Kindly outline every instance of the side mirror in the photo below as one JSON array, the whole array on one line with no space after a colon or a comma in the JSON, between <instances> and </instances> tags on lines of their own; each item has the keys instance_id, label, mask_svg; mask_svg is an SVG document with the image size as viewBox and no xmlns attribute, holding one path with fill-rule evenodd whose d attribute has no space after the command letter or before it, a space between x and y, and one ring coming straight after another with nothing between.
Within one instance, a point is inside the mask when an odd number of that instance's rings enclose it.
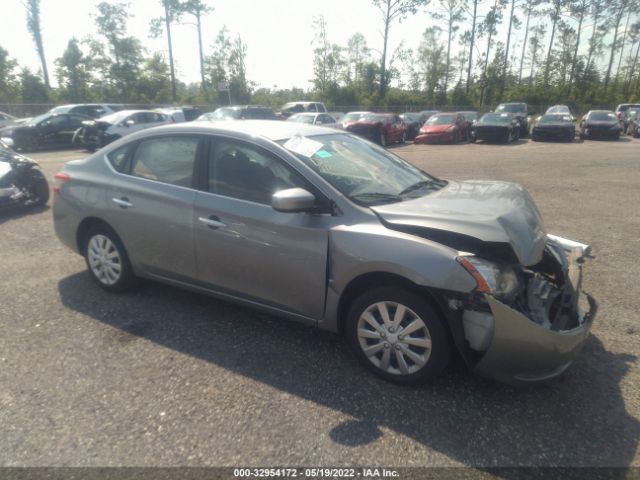
<instances>
[{"instance_id":1,"label":"side mirror","mask_svg":"<svg viewBox=\"0 0 640 480\"><path fill-rule=\"evenodd\" d=\"M290 213L303 212L312 210L316 205L316 199L313 194L302 188L292 188L279 191L273 194L272 199L272 208L277 211Z\"/></svg>"},{"instance_id":2,"label":"side mirror","mask_svg":"<svg viewBox=\"0 0 640 480\"><path fill-rule=\"evenodd\" d=\"M125 124L126 127L130 127L135 124L135 121L130 119L126 121Z\"/></svg>"}]
</instances>

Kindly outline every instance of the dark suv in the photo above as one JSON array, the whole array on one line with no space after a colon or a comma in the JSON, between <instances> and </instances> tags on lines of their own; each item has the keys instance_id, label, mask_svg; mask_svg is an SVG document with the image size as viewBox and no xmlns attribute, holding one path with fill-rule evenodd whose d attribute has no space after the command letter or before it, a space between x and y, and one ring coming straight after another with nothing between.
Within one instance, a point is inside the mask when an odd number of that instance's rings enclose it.
<instances>
[{"instance_id":1,"label":"dark suv","mask_svg":"<svg viewBox=\"0 0 640 480\"><path fill-rule=\"evenodd\" d=\"M534 112L529 111L529 107L526 103L518 102L514 102L510 103L502 103L497 106L495 110L496 113L510 113L518 122L520 126L520 136L526 136L529 131L529 116L534 114Z\"/></svg>"}]
</instances>

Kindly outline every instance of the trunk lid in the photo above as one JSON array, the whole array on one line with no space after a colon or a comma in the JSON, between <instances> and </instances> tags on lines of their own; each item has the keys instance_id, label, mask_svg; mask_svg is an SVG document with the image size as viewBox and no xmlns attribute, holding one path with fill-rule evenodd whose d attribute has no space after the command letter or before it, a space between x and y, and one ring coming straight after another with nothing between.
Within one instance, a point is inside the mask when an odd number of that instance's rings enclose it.
<instances>
[{"instance_id":1,"label":"trunk lid","mask_svg":"<svg viewBox=\"0 0 640 480\"><path fill-rule=\"evenodd\" d=\"M455 235L454 248L460 248L461 239L470 246L470 251L481 255L482 247L473 252L471 246L478 246L485 243L494 247L498 244L509 245L520 263L526 266L534 265L541 260L546 240L546 234L540 214L529 193L521 186L515 183L488 181L466 181L462 182L449 182L444 188L422 197L401 202L371 207L390 228L413 231L420 235L420 229L426 232L424 236L439 241L447 236L441 233L449 232ZM447 240L439 242L446 244Z\"/></svg>"}]
</instances>

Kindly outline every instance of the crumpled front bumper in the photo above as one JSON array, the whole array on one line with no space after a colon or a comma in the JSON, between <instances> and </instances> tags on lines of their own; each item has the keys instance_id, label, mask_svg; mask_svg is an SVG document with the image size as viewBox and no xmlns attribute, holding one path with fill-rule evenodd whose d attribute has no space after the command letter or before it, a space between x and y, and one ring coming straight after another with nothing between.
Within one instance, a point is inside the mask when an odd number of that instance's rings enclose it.
<instances>
[{"instance_id":1,"label":"crumpled front bumper","mask_svg":"<svg viewBox=\"0 0 640 480\"><path fill-rule=\"evenodd\" d=\"M568 269L568 278L575 292L575 309L579 319L578 326L569 330L556 331L544 327L528 318L526 314L516 310L489 295L485 296L493 318L493 331L489 346L473 370L483 375L504 382L514 384L525 384L548 381L563 374L572 363L587 339L598 308L596 300L591 296L581 291L582 281L582 272L579 260L588 250L579 251L578 247L567 251ZM584 297L588 304L588 310L583 312L580 306L580 297ZM560 238L559 240L572 243L579 244Z\"/></svg>"},{"instance_id":2,"label":"crumpled front bumper","mask_svg":"<svg viewBox=\"0 0 640 480\"><path fill-rule=\"evenodd\" d=\"M589 302L590 309L587 313L579 312L583 320L581 325L569 331L550 331L533 322L523 314L491 297L487 297L494 319L494 333L489 348L475 368L477 372L494 379L513 384L523 384L547 381L562 375L571 364L588 337L597 309L597 303L590 295L584 294Z\"/></svg>"}]
</instances>

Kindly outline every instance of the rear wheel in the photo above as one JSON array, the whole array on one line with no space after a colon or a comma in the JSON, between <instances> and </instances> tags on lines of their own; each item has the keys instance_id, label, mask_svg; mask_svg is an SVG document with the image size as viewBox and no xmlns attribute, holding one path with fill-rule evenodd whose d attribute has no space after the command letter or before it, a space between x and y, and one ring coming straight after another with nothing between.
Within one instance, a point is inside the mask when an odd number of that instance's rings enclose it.
<instances>
[{"instance_id":1,"label":"rear wheel","mask_svg":"<svg viewBox=\"0 0 640 480\"><path fill-rule=\"evenodd\" d=\"M92 227L85 236L84 249L85 258L89 272L98 285L104 289L113 292L125 291L133 285L135 279L132 268L123 244L115 232L106 225L102 224Z\"/></svg>"},{"instance_id":2,"label":"rear wheel","mask_svg":"<svg viewBox=\"0 0 640 480\"><path fill-rule=\"evenodd\" d=\"M407 384L421 383L436 378L444 369L450 360L450 347L445 328L439 314L423 297L404 289L396 287L380 287L362 294L353 303L348 313L346 331L349 343L364 366L380 377L396 383Z\"/></svg>"}]
</instances>

